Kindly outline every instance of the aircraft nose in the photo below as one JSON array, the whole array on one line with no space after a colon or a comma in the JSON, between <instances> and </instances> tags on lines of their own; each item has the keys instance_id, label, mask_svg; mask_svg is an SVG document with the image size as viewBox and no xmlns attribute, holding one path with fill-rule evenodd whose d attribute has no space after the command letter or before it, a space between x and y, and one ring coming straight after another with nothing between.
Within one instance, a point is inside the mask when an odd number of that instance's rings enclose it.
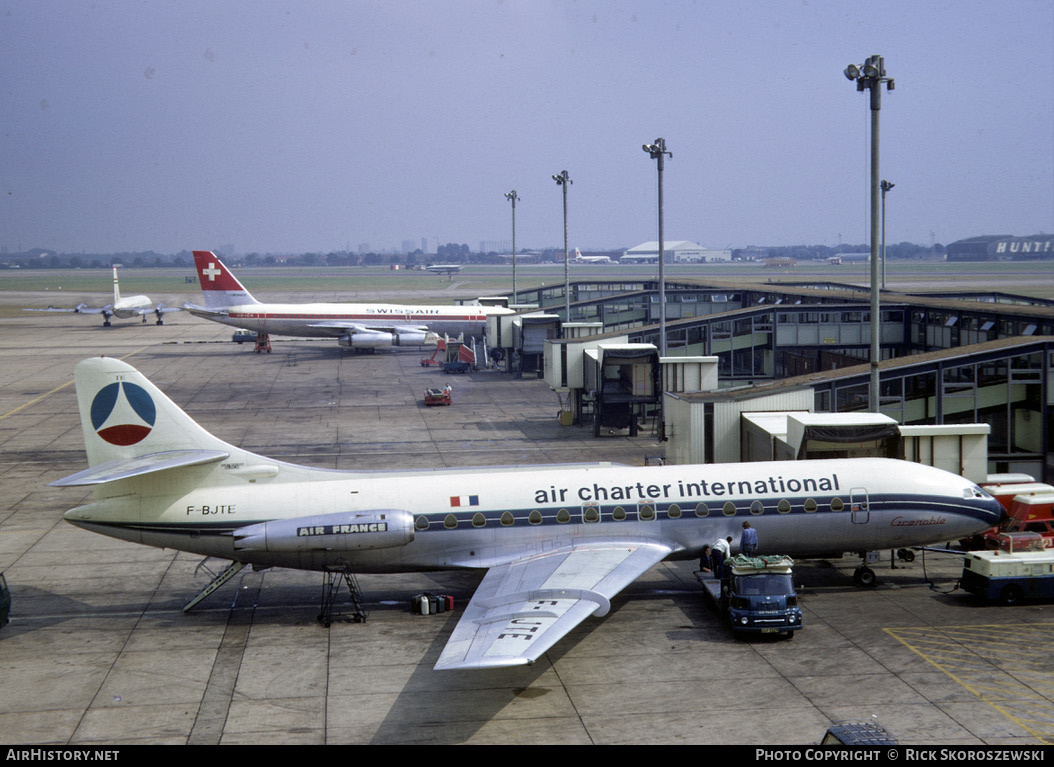
<instances>
[{"instance_id":1,"label":"aircraft nose","mask_svg":"<svg viewBox=\"0 0 1054 767\"><path fill-rule=\"evenodd\" d=\"M1008 515L1007 511L999 501L990 495L985 494L984 510L990 517L992 526L997 526L1001 525Z\"/></svg>"}]
</instances>

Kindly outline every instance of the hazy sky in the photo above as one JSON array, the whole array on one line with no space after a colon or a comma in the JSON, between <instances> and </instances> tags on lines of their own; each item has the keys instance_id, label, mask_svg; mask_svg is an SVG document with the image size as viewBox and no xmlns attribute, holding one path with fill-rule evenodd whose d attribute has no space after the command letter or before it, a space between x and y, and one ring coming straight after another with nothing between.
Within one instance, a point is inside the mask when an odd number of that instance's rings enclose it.
<instances>
[{"instance_id":1,"label":"hazy sky","mask_svg":"<svg viewBox=\"0 0 1054 767\"><path fill-rule=\"evenodd\" d=\"M292 252L398 248L404 240L470 244L511 240L511 207L503 193L516 189L517 248L563 246L562 194L551 175L569 170L569 243L585 250L627 247L656 238L656 165L640 147L662 135L673 153L665 167L665 235L717 248L768 245L863 243L869 239L869 99L841 74L846 66L880 53L897 88L881 97L882 176L897 185L887 198L888 240L945 243L980 234L1031 234L1054 231L1054 0L898 0L850 3L843 0L588 1L552 0L167 0L0 0L2 119L0 246L10 251L40 247L62 252L172 251L233 245L238 252Z\"/></svg>"}]
</instances>

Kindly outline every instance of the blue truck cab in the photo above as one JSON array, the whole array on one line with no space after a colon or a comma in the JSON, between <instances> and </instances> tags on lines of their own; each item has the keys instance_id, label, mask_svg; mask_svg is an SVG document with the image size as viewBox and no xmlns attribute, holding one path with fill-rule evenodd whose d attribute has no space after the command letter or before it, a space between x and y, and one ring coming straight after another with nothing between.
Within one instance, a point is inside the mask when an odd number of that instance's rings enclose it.
<instances>
[{"instance_id":1,"label":"blue truck cab","mask_svg":"<svg viewBox=\"0 0 1054 767\"><path fill-rule=\"evenodd\" d=\"M749 557L738 555L727 561L725 578L719 581L700 572L699 577L709 597L719 610L726 613L734 635L761 634L782 634L790 638L803 627L803 615L793 583L793 560L788 556L781 555Z\"/></svg>"}]
</instances>

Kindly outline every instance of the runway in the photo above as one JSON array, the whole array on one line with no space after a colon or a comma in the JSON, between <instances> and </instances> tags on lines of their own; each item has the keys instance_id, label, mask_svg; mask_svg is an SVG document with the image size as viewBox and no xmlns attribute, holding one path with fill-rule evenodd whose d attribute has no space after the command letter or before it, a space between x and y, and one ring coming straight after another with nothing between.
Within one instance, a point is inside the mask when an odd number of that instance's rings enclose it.
<instances>
[{"instance_id":1,"label":"runway","mask_svg":"<svg viewBox=\"0 0 1054 767\"><path fill-rule=\"evenodd\" d=\"M877 721L905 745L1027 745L1054 742L1054 606L985 607L955 587L961 560L934 553L892 570L888 561L877 568L880 585L865 591L851 585L857 558L801 563L797 571L806 626L794 640L735 641L719 616L706 607L691 562L662 563L624 592L604 619L589 619L532 667L504 671L436 672L431 669L480 576L472 573L359 577L371 611L366 623L338 622L326 629L317 622L321 576L287 570L244 571L187 615L179 608L209 580L198 557L106 539L67 525L61 515L87 498L83 488L49 488L46 483L87 467L71 376L76 361L98 354L125 358L219 438L282 460L339 469L521 464L606 460L638 465L663 450L651 431L593 439L591 427L560 427L558 397L542 382L488 371L453 377L420 366L418 352L357 356L341 352L332 341L274 340L270 356L230 343L230 329L180 314L167 316L164 327L122 321L104 330L93 317L29 314L0 317L0 561L13 594L11 623L0 631L0 741L10 744L81 746L123 744L816 744L833 720ZM409 598L425 590L453 594L455 611L430 617L410 613ZM452 407L424 408L423 390L450 382L454 390Z\"/></svg>"}]
</instances>

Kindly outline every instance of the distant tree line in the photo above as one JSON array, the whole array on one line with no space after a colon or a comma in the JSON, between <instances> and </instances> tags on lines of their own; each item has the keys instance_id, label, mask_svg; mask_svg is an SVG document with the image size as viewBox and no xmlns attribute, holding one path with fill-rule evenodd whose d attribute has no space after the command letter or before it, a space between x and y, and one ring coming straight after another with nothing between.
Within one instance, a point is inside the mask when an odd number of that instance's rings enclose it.
<instances>
[{"instance_id":1,"label":"distant tree line","mask_svg":"<svg viewBox=\"0 0 1054 767\"><path fill-rule=\"evenodd\" d=\"M436 254L426 254L419 249L409 254L379 253L353 253L348 251L314 252L295 255L249 253L237 257L221 252L217 253L231 264L264 267L294 265L308 267L331 266L423 266L429 263L495 264L507 263L506 254L473 252L467 244L448 243L438 247ZM127 268L193 268L192 252L185 250L175 254L160 254L153 251L104 254L65 254L39 249L33 249L22 253L0 254L0 268L66 269L70 268L103 269L118 264ZM839 254L870 252L870 245L758 246L733 250L733 257L739 259L793 258L797 260L823 260ZM889 259L914 259L945 254L944 245L924 246L907 242L887 243L886 254ZM563 249L550 248L532 252L541 261L563 261ZM617 260L623 251L590 251L592 255L603 254Z\"/></svg>"}]
</instances>

